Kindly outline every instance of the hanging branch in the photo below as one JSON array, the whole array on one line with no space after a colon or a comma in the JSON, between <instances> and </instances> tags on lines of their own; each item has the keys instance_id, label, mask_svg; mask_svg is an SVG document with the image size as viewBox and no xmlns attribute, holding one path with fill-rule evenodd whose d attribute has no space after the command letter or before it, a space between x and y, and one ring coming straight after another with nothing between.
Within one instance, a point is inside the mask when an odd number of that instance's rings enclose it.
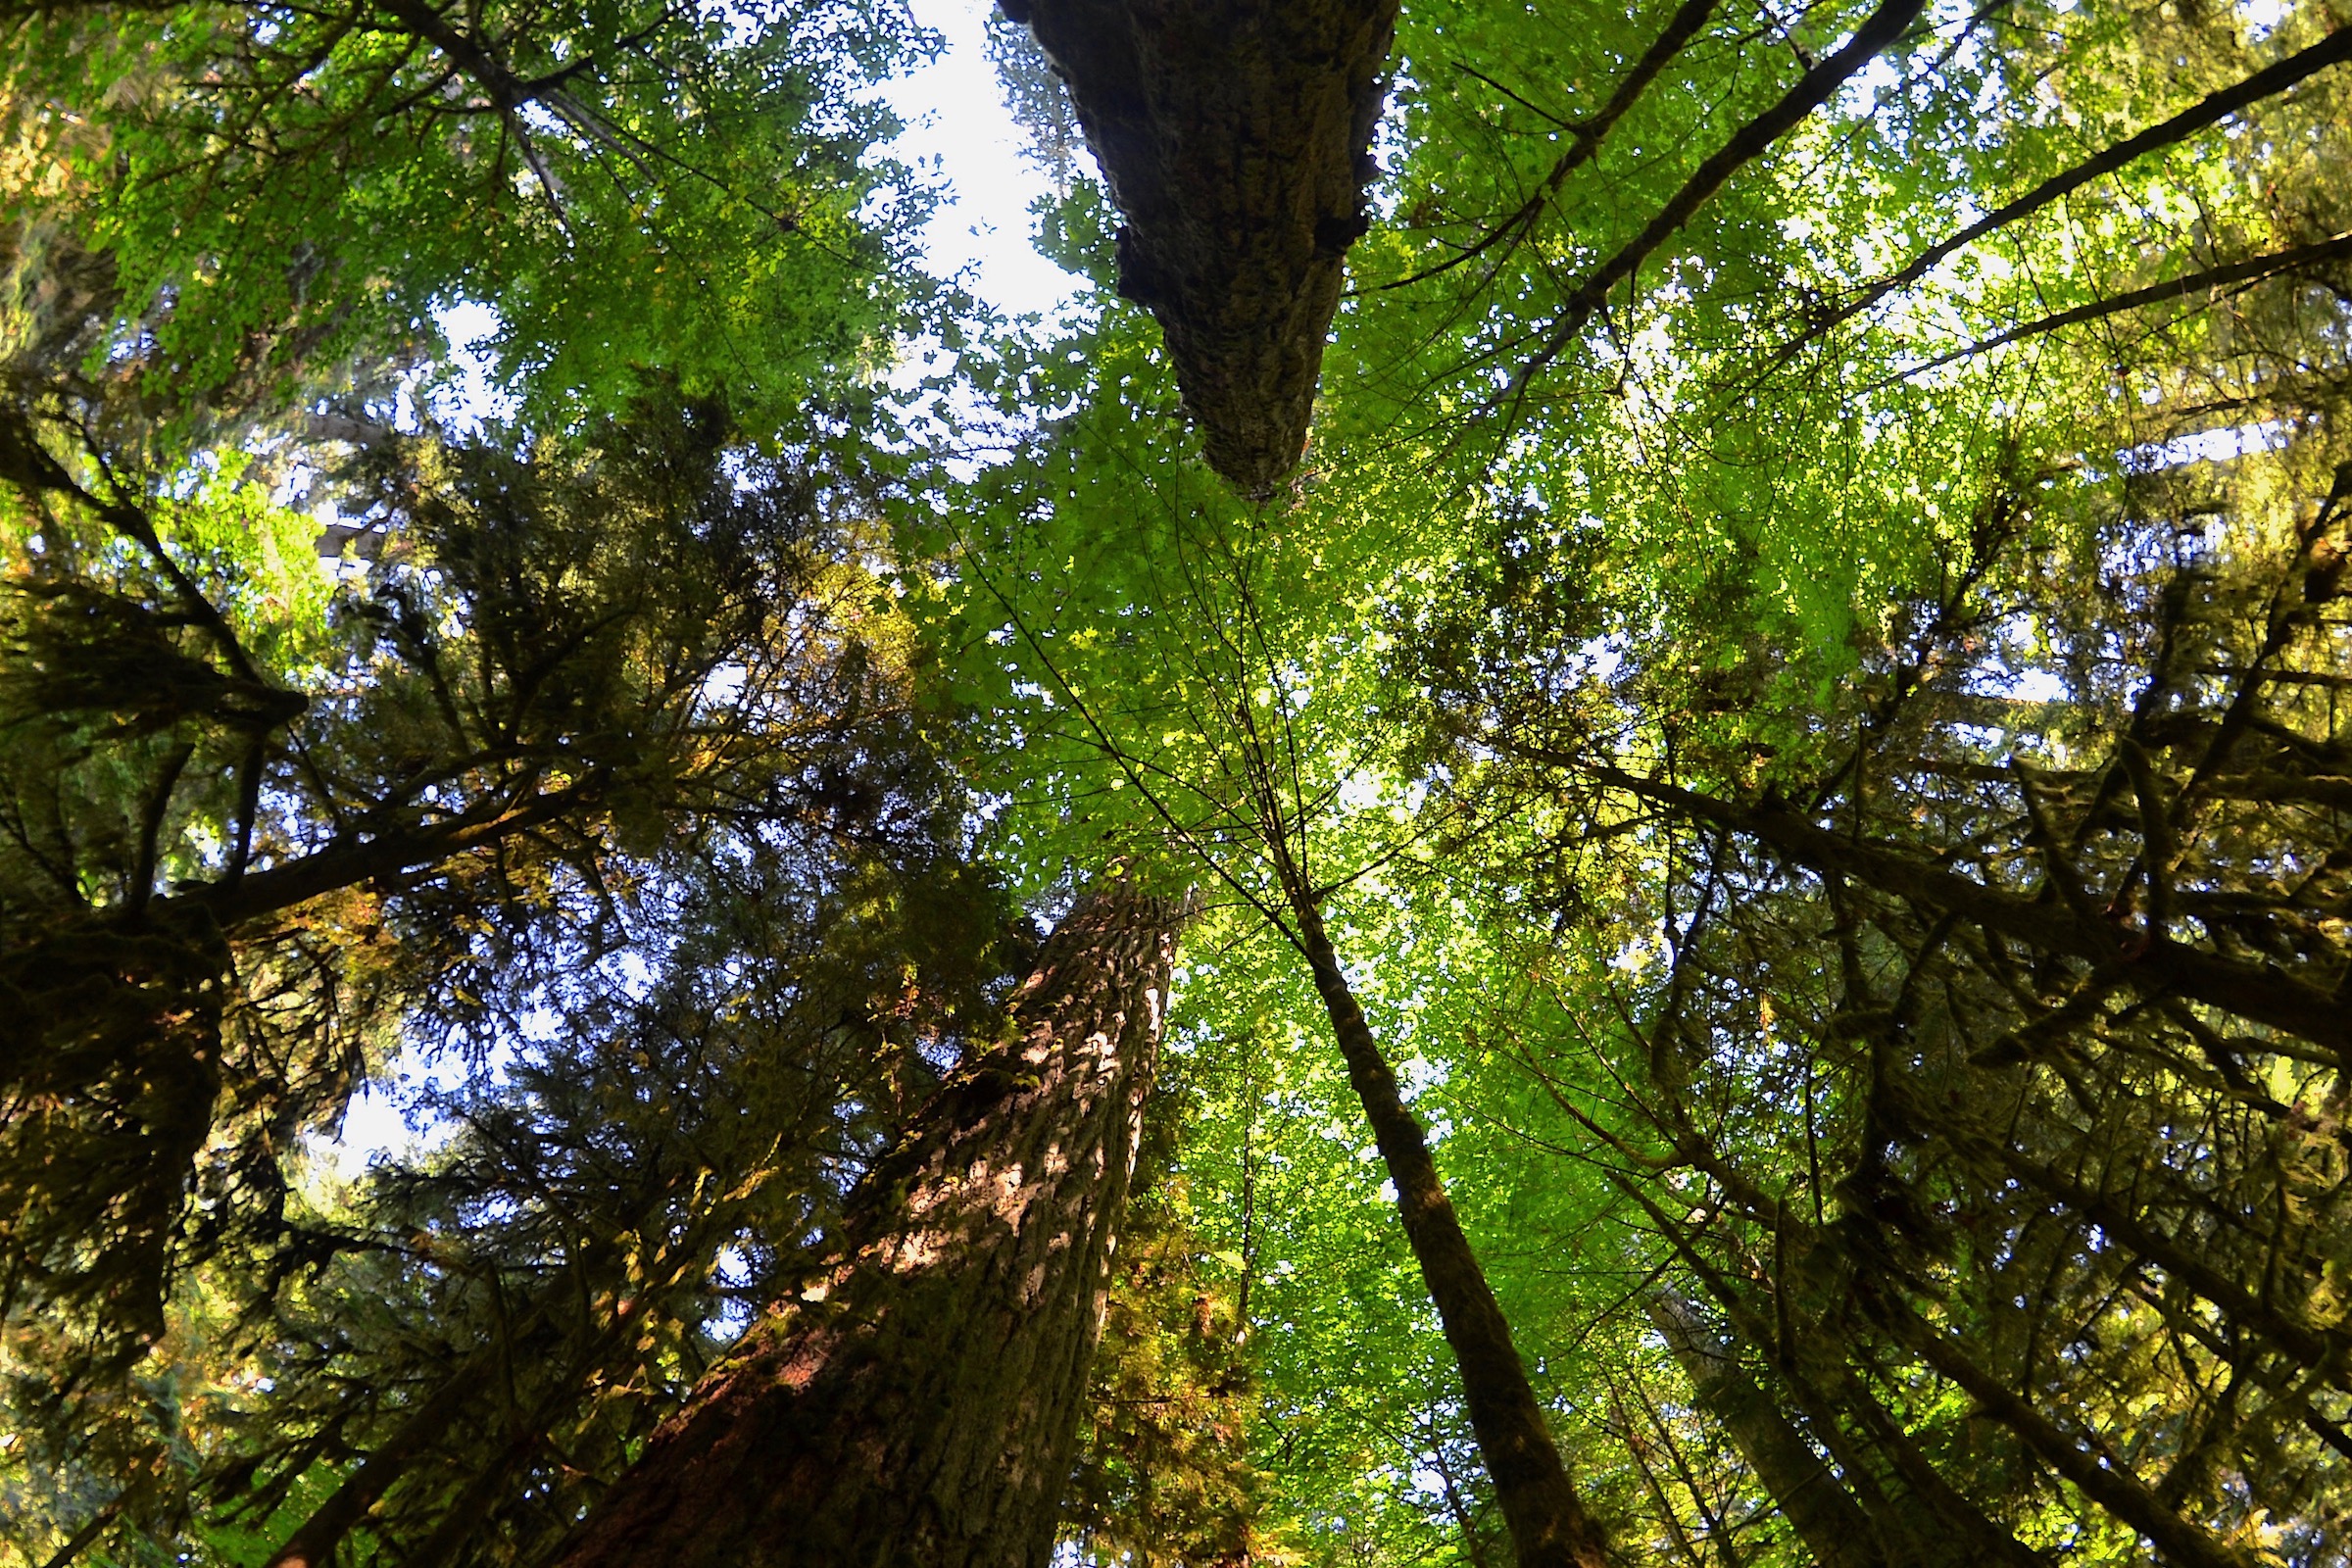
<instances>
[{"instance_id":1,"label":"hanging branch","mask_svg":"<svg viewBox=\"0 0 2352 1568\"><path fill-rule=\"evenodd\" d=\"M2105 1450L2088 1451L2005 1382L1981 1366L1943 1332L1922 1320L1908 1304L1873 1288L1868 1292L1880 1316L1898 1340L2018 1436L2034 1454L2114 1516L2156 1544L2160 1555L2179 1568L2247 1568L2250 1558L2219 1538L2181 1517L2118 1458Z\"/></svg>"},{"instance_id":2,"label":"hanging branch","mask_svg":"<svg viewBox=\"0 0 2352 1568\"><path fill-rule=\"evenodd\" d=\"M1576 768L1608 783L1758 840L1817 873L1838 873L1919 905L1947 910L1989 931L2096 965L2123 964L2132 984L2147 991L2173 991L2352 1055L2352 1020L2328 994L2271 965L2247 962L2031 901L1879 846L1857 843L1783 810L1743 806L1541 747L1505 740L1504 749L1531 760Z\"/></svg>"}]
</instances>

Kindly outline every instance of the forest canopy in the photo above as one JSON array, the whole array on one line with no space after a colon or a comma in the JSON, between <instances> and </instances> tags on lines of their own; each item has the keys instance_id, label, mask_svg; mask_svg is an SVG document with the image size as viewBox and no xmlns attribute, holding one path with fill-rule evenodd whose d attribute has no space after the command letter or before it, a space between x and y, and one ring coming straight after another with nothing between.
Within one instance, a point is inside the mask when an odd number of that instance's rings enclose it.
<instances>
[{"instance_id":1,"label":"forest canopy","mask_svg":"<svg viewBox=\"0 0 2352 1568\"><path fill-rule=\"evenodd\" d=\"M1067 310L1016 318L922 265L941 175L906 162L890 90L943 44L894 3L9 3L0 173L0 1563L1256 1565L2328 1565L2352 1544L2352 25L2326 0L1926 3L1033 0L991 22L988 48L1053 187L1030 213L1036 246L1080 280ZM338 1136L355 1104L397 1105L409 1135L359 1156Z\"/></svg>"}]
</instances>

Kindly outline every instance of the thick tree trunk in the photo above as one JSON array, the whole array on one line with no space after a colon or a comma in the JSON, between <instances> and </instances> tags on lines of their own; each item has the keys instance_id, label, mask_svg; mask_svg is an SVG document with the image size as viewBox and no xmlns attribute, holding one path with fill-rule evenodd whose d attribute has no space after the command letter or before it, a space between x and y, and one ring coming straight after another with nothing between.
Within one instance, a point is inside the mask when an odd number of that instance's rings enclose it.
<instances>
[{"instance_id":1,"label":"thick tree trunk","mask_svg":"<svg viewBox=\"0 0 2352 1568\"><path fill-rule=\"evenodd\" d=\"M1500 1308L1459 1223L1433 1161L1422 1125L1401 1099L1395 1076L1351 993L1312 900L1294 888L1291 901L1300 942L1397 1198L1400 1217L1462 1377L1467 1413L1514 1544L1518 1568L1604 1568L1609 1558L1602 1534L1586 1513L1555 1446Z\"/></svg>"},{"instance_id":2,"label":"thick tree trunk","mask_svg":"<svg viewBox=\"0 0 2352 1568\"><path fill-rule=\"evenodd\" d=\"M830 1275L753 1328L740 1351L713 1372L587 1520L563 1560L564 1568L755 1568L916 1562L928 1568L1042 1568L1048 1562L1161 1028L1181 905L1118 891L1088 897L1056 930L1013 1004L1005 1043L946 1084L853 1197Z\"/></svg>"},{"instance_id":3,"label":"thick tree trunk","mask_svg":"<svg viewBox=\"0 0 2352 1568\"><path fill-rule=\"evenodd\" d=\"M1187 406L1202 427L1207 462L1246 495L1264 496L1298 461L1305 439L1324 343L1339 298L1346 248L1368 227L1361 191L1375 170L1368 149L1384 97L1384 67L1394 34L1397 0L1001 0L1007 17L1028 24L1069 86L1073 104L1126 223L1119 235L1120 291L1151 309L1161 324Z\"/></svg>"}]
</instances>

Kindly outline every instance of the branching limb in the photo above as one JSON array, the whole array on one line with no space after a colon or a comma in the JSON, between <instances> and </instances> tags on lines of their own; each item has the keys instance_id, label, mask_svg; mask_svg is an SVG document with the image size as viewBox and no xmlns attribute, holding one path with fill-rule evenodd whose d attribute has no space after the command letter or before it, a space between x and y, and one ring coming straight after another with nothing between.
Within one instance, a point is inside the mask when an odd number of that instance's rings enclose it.
<instances>
[{"instance_id":1,"label":"branching limb","mask_svg":"<svg viewBox=\"0 0 2352 1568\"><path fill-rule=\"evenodd\" d=\"M2327 240L2252 258L2193 273L2049 316L1900 370L1859 388L1864 392L1876 391L1937 368L2036 336L2157 304L2293 273L2325 262L2352 257L2352 234L2342 234Z\"/></svg>"},{"instance_id":2,"label":"branching limb","mask_svg":"<svg viewBox=\"0 0 2352 1568\"><path fill-rule=\"evenodd\" d=\"M1504 403L1515 409L1522 405L1534 381L1581 333L1617 284L1627 279L1700 209L1734 173L1760 155L1826 102L1872 60L1895 43L1923 11L1925 0L1885 0L1843 45L1803 75L1773 107L1746 123L1700 166L1641 232L1590 274L1563 304L1554 324L1503 392L1488 402L1489 411Z\"/></svg>"},{"instance_id":3,"label":"branching limb","mask_svg":"<svg viewBox=\"0 0 2352 1568\"><path fill-rule=\"evenodd\" d=\"M1544 115L1571 134L1571 145L1561 154L1538 189L1485 238L1443 263L1365 292L1395 290L1433 278L1468 263L1499 243L1508 251L1524 238L1573 172L1592 158L1612 128L1665 68L1702 29L1721 0L1686 0L1599 112L1584 122L1569 122ZM1479 76L1540 115L1544 113L1484 75Z\"/></svg>"}]
</instances>

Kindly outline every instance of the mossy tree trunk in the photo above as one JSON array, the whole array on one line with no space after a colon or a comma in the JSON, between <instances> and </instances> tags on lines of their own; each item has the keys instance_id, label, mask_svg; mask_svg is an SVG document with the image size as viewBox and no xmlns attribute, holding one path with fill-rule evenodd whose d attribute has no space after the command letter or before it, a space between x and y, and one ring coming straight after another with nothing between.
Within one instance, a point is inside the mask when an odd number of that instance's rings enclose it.
<instances>
[{"instance_id":1,"label":"mossy tree trunk","mask_svg":"<svg viewBox=\"0 0 2352 1568\"><path fill-rule=\"evenodd\" d=\"M1324 344L1339 300L1346 250L1369 225L1361 192L1376 171L1369 148L1384 100L1386 60L1395 34L1396 0L1001 0L1009 19L1028 24L1060 74L1125 222L1119 234L1119 288L1159 319L1187 407L1200 425L1207 463L1247 496L1265 497L1298 462L1306 437Z\"/></svg>"},{"instance_id":2,"label":"mossy tree trunk","mask_svg":"<svg viewBox=\"0 0 2352 1568\"><path fill-rule=\"evenodd\" d=\"M1004 1043L947 1082L853 1198L834 1265L823 1280L769 1312L620 1478L562 1558L564 1568L923 1563L929 1568L1043 1568L1049 1559L1161 1030L1181 904L1114 890L1088 897L1056 930L1012 1005Z\"/></svg>"},{"instance_id":3,"label":"mossy tree trunk","mask_svg":"<svg viewBox=\"0 0 2352 1568\"><path fill-rule=\"evenodd\" d=\"M1295 869L1287 869L1286 890L1298 937L1396 1196L1399 1217L1461 1376L1465 1408L1510 1535L1519 1568L1607 1568L1613 1557L1603 1531L1587 1511L1559 1452L1501 1308L1462 1228L1431 1154L1425 1128L1403 1100L1394 1073L1353 994L1325 928L1315 897Z\"/></svg>"}]
</instances>

